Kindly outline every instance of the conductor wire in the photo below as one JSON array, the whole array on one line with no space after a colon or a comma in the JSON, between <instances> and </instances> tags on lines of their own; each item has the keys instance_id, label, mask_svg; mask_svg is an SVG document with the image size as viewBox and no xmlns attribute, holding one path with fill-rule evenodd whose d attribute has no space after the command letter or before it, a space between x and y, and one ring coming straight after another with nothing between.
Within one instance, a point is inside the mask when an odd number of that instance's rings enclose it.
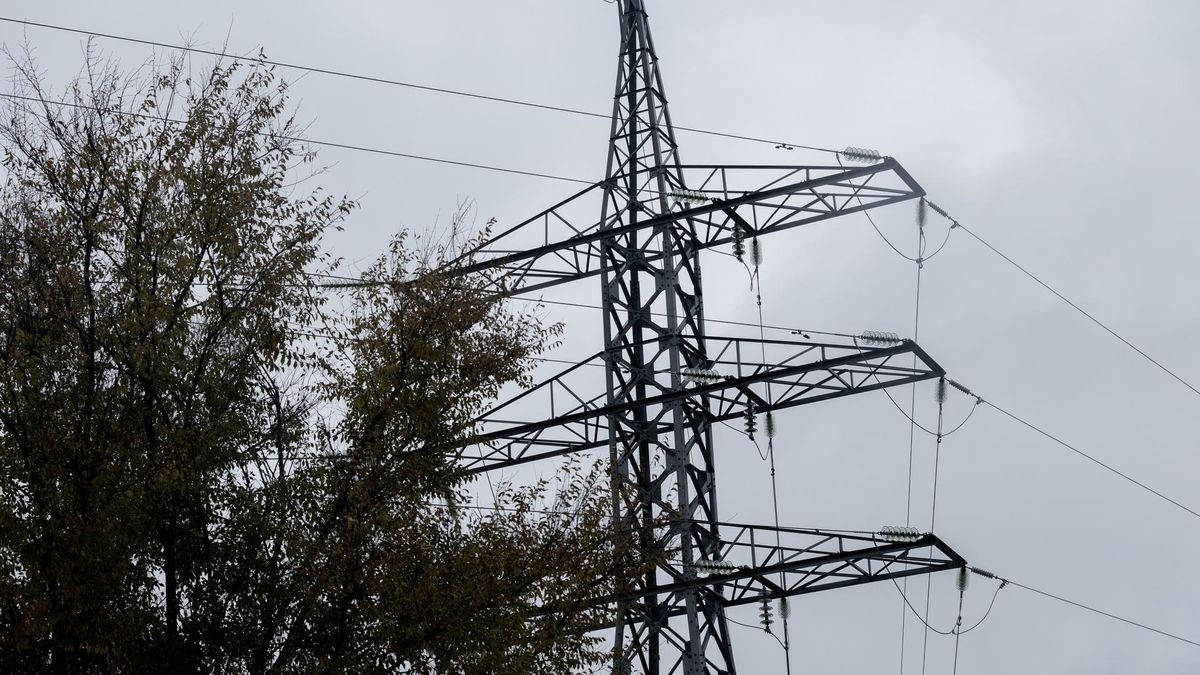
<instances>
[{"instance_id":1,"label":"conductor wire","mask_svg":"<svg viewBox=\"0 0 1200 675\"><path fill-rule=\"evenodd\" d=\"M935 531L940 450L943 438L944 400L944 395L947 386L944 377L938 385L938 411L937 432L935 448L935 458L933 478L930 532ZM922 673L924 674L926 665L929 628L928 620L930 612L931 596L931 584L927 576L926 585L925 622L926 628L923 641L922 658ZM958 625L961 625L962 601L963 592L960 590L959 614ZM956 652L957 650L957 634L956 636Z\"/></svg>"},{"instance_id":2,"label":"conductor wire","mask_svg":"<svg viewBox=\"0 0 1200 675\"><path fill-rule=\"evenodd\" d=\"M773 446L774 426L773 421L767 430L767 456L769 460L769 472L771 485L773 513L775 529L777 550L782 550L781 539L775 459ZM767 363L765 351L765 337L760 270L756 261L753 278L755 285L758 322L760 337L760 351L762 362ZM781 643L784 651L786 675L791 675L789 617L786 612L780 611L784 635ZM780 587L786 588L786 573L779 571ZM771 401L771 385L769 380L766 384L767 392L767 400ZM780 599L782 608L787 601L785 597ZM772 415L769 409L765 414Z\"/></svg>"},{"instance_id":3,"label":"conductor wire","mask_svg":"<svg viewBox=\"0 0 1200 675\"><path fill-rule=\"evenodd\" d=\"M915 415L916 383L911 384L909 419L910 425L907 478L906 513L906 527L911 526L912 495L914 448L916 426ZM923 228L923 218L918 218L918 255L915 261L916 266L913 341L917 341L919 334L921 287L922 272L923 266L922 257L925 246L925 238ZM903 675L904 665L907 614L902 606L900 669L901 675ZM915 371L917 364L917 357L914 351L912 358L912 367ZM907 593L907 577L904 581L904 592Z\"/></svg>"}]
</instances>

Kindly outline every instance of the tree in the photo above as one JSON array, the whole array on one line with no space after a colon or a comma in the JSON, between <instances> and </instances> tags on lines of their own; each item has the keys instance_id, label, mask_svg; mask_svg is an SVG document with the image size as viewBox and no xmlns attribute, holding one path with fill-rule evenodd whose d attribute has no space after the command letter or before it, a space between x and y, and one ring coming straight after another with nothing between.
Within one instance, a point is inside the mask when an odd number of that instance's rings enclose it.
<instances>
[{"instance_id":1,"label":"tree","mask_svg":"<svg viewBox=\"0 0 1200 675\"><path fill-rule=\"evenodd\" d=\"M556 483L501 487L498 511L464 510L466 478L454 469L453 450L470 440L473 417L505 385L528 383L530 361L557 333L530 314L516 313L482 290L503 279L454 274L450 266L472 242L423 244L400 235L354 290L348 316L328 311L325 281L337 263L321 249L322 235L349 216L356 204L304 188L316 173L287 108L287 87L261 64L219 64L201 78L190 78L180 61L138 78L123 78L89 54L88 69L59 104L42 88L31 60L16 60L18 79L32 103L12 104L0 123L4 173L0 215L0 659L18 671L337 672L568 672L598 661L600 644L585 631L605 615L587 599L608 594L633 565L621 533L608 522L602 467L568 466Z\"/></svg>"}]
</instances>

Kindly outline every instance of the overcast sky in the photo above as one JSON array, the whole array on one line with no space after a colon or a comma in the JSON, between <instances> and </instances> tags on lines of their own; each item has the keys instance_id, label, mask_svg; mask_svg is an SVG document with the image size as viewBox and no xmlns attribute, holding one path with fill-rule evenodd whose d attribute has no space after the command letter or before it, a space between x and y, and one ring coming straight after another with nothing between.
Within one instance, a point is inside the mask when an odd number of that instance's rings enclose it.
<instances>
[{"instance_id":1,"label":"overcast sky","mask_svg":"<svg viewBox=\"0 0 1200 675\"><path fill-rule=\"evenodd\" d=\"M646 0L675 123L829 147L864 146L895 156L952 215L1185 378L1200 383L1196 190L1200 96L1200 4L1191 1L812 3L802 0ZM3 15L168 42L187 36L200 45L251 53L261 46L273 59L602 112L610 110L618 35L616 9L602 0L446 0L442 2L16 2L5 3ZM1199 521L984 407L942 447L936 532L974 564L1026 584L1200 641ZM1198 508L1200 399L959 231L924 269L919 342L953 377L993 401L1193 508ZM604 174L607 122L299 72L286 72L312 138L595 180ZM790 410L779 415L778 457L784 525L871 529L905 521L909 425L881 393L873 393ZM762 295L766 323L856 333L867 329L913 334L914 267L889 249L861 215L779 233L766 242ZM330 246L353 270L375 256L393 232L443 225L462 199L474 199L478 219L513 224L575 191L571 184L329 149L321 152L327 189L361 198L362 208ZM990 618L960 643L959 673L1194 673L1200 671L1200 649L1010 587L1001 591ZM900 672L900 598L889 582L805 596L792 605L793 673ZM770 522L767 469L744 438L720 434L718 498L727 520ZM692 163L820 163L827 156L680 133L682 157ZM0 42L33 44L52 84L63 85L82 63L82 37L2 24ZM704 259L708 316L749 321L756 315L743 272L709 256ZM760 631L734 626L738 664L743 673L783 673L779 646ZM561 357L599 348L599 313L554 308L549 315L569 325ZM915 525L929 523L933 441L918 434L913 497ZM916 235L911 203L875 211L884 234L911 255ZM932 624L948 629L957 610L953 574L933 577ZM949 673L954 640L930 634L926 672ZM964 622L979 619L995 585L977 577L967 595ZM98 44L132 67L152 54L144 47L102 40ZM921 671L921 633L910 617L904 673ZM553 296L596 303L600 291L594 278ZM936 412L931 385L917 389L918 415L930 424ZM961 421L971 402L957 395L947 408L948 420ZM924 605L924 581L913 581L909 592ZM946 225L934 219L929 237L940 243ZM729 615L754 624L754 606Z\"/></svg>"}]
</instances>

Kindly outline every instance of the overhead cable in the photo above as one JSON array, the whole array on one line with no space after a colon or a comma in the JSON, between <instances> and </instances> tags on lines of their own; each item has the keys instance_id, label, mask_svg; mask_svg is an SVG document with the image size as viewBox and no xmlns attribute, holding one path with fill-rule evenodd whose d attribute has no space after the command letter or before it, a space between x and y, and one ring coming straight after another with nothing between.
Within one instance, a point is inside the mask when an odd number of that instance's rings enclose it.
<instances>
[{"instance_id":1,"label":"overhead cable","mask_svg":"<svg viewBox=\"0 0 1200 675\"><path fill-rule=\"evenodd\" d=\"M1008 584L1100 615L1191 645L1200 647L1200 642L1177 635L1082 603L1008 579L998 576L991 572L975 567L970 567L971 571L982 576L998 580Z\"/></svg>"},{"instance_id":2,"label":"overhead cable","mask_svg":"<svg viewBox=\"0 0 1200 675\"><path fill-rule=\"evenodd\" d=\"M973 566L968 566L969 571L977 575L1000 582L995 591L986 611L980 620L967 629L961 629L959 624L949 630L941 630L926 623L926 627L936 633L943 635L961 635L977 628L990 614L1000 590L1010 585L1117 621L1193 646L1200 647L1200 641L1187 638L1089 605L1000 576L988 570ZM924 620L893 580L894 584L904 600L906 607L924 624Z\"/></svg>"},{"instance_id":3,"label":"overhead cable","mask_svg":"<svg viewBox=\"0 0 1200 675\"><path fill-rule=\"evenodd\" d=\"M807 338L811 335L819 335L854 339L862 336L848 333L805 329L791 327L705 317L705 322L727 325L785 331ZM532 298L513 296L504 299L537 304L544 304L602 311L603 307L599 305L580 302L551 300L542 298ZM391 282L366 280L360 277L314 273L306 273L306 275L343 281L351 284L325 287L334 290L343 290L360 285L386 284ZM649 312L653 316L667 316L661 312Z\"/></svg>"},{"instance_id":4,"label":"overhead cable","mask_svg":"<svg viewBox=\"0 0 1200 675\"><path fill-rule=\"evenodd\" d=\"M917 342L919 334L921 290L923 259L926 246L923 212L919 204L917 228L918 232L917 245L918 249L916 259L909 258L915 265L915 286L913 330L913 341ZM916 428L915 414L916 382L914 381L910 388L910 406L908 417L910 421L906 494L906 527L911 525L913 478L914 447ZM901 606L901 631L900 674L903 675L906 643L906 627L907 615ZM917 364L917 356L914 350L911 367L915 372ZM922 664L922 675L924 675L925 663L923 649ZM906 576L903 583L906 593L908 580ZM928 625L926 625L925 640L927 641Z\"/></svg>"},{"instance_id":5,"label":"overhead cable","mask_svg":"<svg viewBox=\"0 0 1200 675\"><path fill-rule=\"evenodd\" d=\"M952 228L960 228L981 244L1093 323L1118 340L1146 360L1190 390L1200 397L1200 388L1189 382L1152 356L1064 295L971 230L952 217L944 210L930 201L929 206L952 223Z\"/></svg>"},{"instance_id":6,"label":"overhead cable","mask_svg":"<svg viewBox=\"0 0 1200 675\"><path fill-rule=\"evenodd\" d=\"M351 144L285 135L272 135L272 137L291 142L404 158L526 176L589 185L594 185L596 181L591 181L558 175L448 159L439 157L415 154ZM16 100L86 110L106 114L113 114L178 124L183 122L179 120L126 111L105 109L99 107L64 101L50 100L0 91L0 97ZM258 134L264 136L268 134Z\"/></svg>"},{"instance_id":7,"label":"overhead cable","mask_svg":"<svg viewBox=\"0 0 1200 675\"><path fill-rule=\"evenodd\" d=\"M948 385L975 399L975 403L966 419L951 431L940 435L942 439L961 428L968 421L976 408L981 405L986 405L1017 422L1142 489L1196 517L1200 517L1200 513L1142 482L1070 444L1060 438L988 400L984 399L953 379L946 379ZM938 436L937 431L930 430L918 424L917 427L933 436ZM888 394L893 405L904 414L898 403Z\"/></svg>"},{"instance_id":8,"label":"overhead cable","mask_svg":"<svg viewBox=\"0 0 1200 675\"><path fill-rule=\"evenodd\" d=\"M590 117L610 119L608 114L475 93L335 70L289 63L256 57L248 57L217 51L138 38L0 16L0 21L28 26L220 57L247 59L270 65L353 79L547 110ZM949 215L930 201L929 205L995 253L1151 363L1199 396L1200 390L1143 350L1073 302ZM334 142L309 139L289 138L295 141L330 147L482 169L585 184L594 184L590 181L550 174L512 169ZM839 151L833 149L702 129L676 126L675 130L770 144L785 147L796 147L836 154L840 160L850 149ZM9 94L2 94L9 98L31 100L37 99ZM83 106L61 102L54 102L61 105Z\"/></svg>"},{"instance_id":9,"label":"overhead cable","mask_svg":"<svg viewBox=\"0 0 1200 675\"><path fill-rule=\"evenodd\" d=\"M1165 501L1200 519L1200 513L1106 463L1070 444L1058 437L1038 427L990 401L982 401L997 411L1099 466Z\"/></svg>"},{"instance_id":10,"label":"overhead cable","mask_svg":"<svg viewBox=\"0 0 1200 675\"><path fill-rule=\"evenodd\" d=\"M931 533L936 530L936 514L938 490L940 451L944 437L943 428L945 403L947 399L947 382L944 374L937 382L936 398L938 410L936 440L933 473L930 528ZM961 628L962 598L966 583L963 569L960 569L960 594L958 622L955 627L956 635L956 652L957 650L957 630ZM929 625L925 620L926 629L924 633L922 652L922 675L926 672ZM930 614L932 584L927 579L926 588L925 619L927 620Z\"/></svg>"},{"instance_id":11,"label":"overhead cable","mask_svg":"<svg viewBox=\"0 0 1200 675\"><path fill-rule=\"evenodd\" d=\"M32 27L71 33L223 58L248 60L268 65L350 79L463 97L594 118L611 119L611 114L482 94L460 90L421 84L324 68L303 65L188 46L26 20L0 16L0 21ZM837 154L842 151L826 148L691 127L674 126L674 130L746 141L771 144L777 147L798 148Z\"/></svg>"}]
</instances>

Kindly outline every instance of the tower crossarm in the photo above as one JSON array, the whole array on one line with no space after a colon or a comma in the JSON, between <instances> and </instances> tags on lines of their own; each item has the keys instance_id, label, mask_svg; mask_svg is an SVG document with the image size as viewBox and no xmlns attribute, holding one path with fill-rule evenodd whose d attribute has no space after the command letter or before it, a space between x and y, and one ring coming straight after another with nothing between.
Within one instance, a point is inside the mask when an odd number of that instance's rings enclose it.
<instances>
[{"instance_id":1,"label":"tower crossarm","mask_svg":"<svg viewBox=\"0 0 1200 675\"><path fill-rule=\"evenodd\" d=\"M732 241L735 227L741 227L746 237L753 237L924 196L924 190L897 161L889 157L869 166L849 168L838 166L755 166L687 165L676 168L691 189L667 192L666 199L675 206L670 212L625 222L579 220L572 207L597 195L604 184L593 185L541 213L494 236L467 254L475 261L457 267L453 272L464 275L484 271L501 271L505 286L495 289L508 295L524 294L603 273L607 268L600 244L641 229L651 230L669 223L687 221L694 236L690 244L699 251ZM639 196L646 200L660 200L660 192L647 190ZM655 263L662 255L647 257L646 263ZM623 182L626 175L613 180Z\"/></svg>"},{"instance_id":2,"label":"tower crossarm","mask_svg":"<svg viewBox=\"0 0 1200 675\"><path fill-rule=\"evenodd\" d=\"M716 555L701 558L690 565L677 563L663 568L669 570L671 578L655 588L661 610L652 618L649 611L640 612L641 620L659 622L666 627L666 618L681 615L682 592L697 589L725 608L834 589L966 567L966 560L934 534L917 534L905 542L884 541L875 533L724 523L694 523L705 535L719 542ZM597 597L594 604L608 604L620 601L631 602L634 616L638 615L639 593Z\"/></svg>"},{"instance_id":3,"label":"tower crossarm","mask_svg":"<svg viewBox=\"0 0 1200 675\"><path fill-rule=\"evenodd\" d=\"M647 410L648 422L665 433L670 423L664 414L676 401L707 403L691 407L708 424L745 418L750 411L756 414L939 377L945 371L914 342L906 340L885 347L865 347L852 340L844 343L706 336L707 359L697 354L688 381L679 389L657 388L636 405ZM611 404L606 392L585 396L579 394L599 387L591 367L603 363L603 352L553 375L515 396L493 406L477 420L481 428L471 446L460 451L462 467L473 474L604 446L609 442L608 419L627 414L636 404L624 400ZM634 388L645 374L623 371L620 387ZM538 421L520 421L523 414Z\"/></svg>"}]
</instances>

